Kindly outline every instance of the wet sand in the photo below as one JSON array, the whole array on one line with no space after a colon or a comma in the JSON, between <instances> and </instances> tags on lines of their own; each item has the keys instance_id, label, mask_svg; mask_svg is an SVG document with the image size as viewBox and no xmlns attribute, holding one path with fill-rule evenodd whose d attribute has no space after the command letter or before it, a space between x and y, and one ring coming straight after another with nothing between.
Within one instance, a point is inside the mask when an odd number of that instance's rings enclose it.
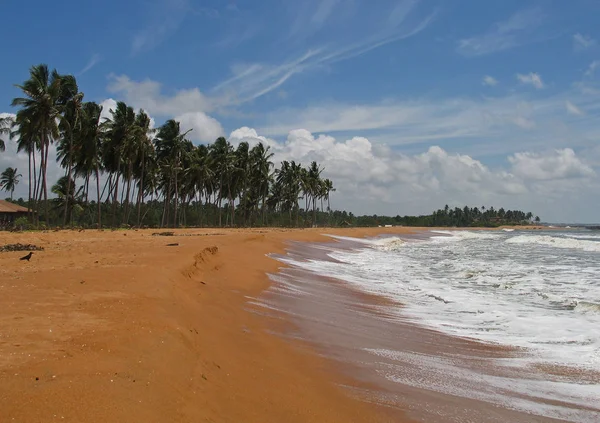
<instances>
[{"instance_id":1,"label":"wet sand","mask_svg":"<svg viewBox=\"0 0 600 423\"><path fill-rule=\"evenodd\" d=\"M274 285L253 304L277 314L284 315L295 323L296 331L281 332L281 336L310 341L326 357L337 361L345 373L360 380L364 385L356 394L375 403L409 411L408 416L419 421L437 423L459 422L498 423L510 421L515 423L573 421L594 422L600 415L600 408L592 405L586 406L570 403L568 398L552 400L528 390L527 386L537 387L546 380L565 381L571 379L586 381L577 374L558 374L550 369L527 369L511 361L527 354L524 350L476 342L446 335L434 330L427 329L402 315L402 305L378 296L359 292L344 282L327 278L297 267L293 266L272 275ZM362 245L346 240L333 244L311 244L293 243L286 256L277 256L279 260L290 258L296 261L330 259L327 254L332 248L339 250L358 248ZM422 239L426 235L422 233L404 238ZM542 415L565 415L565 420ZM535 414L518 410L535 409Z\"/></svg>"},{"instance_id":2,"label":"wet sand","mask_svg":"<svg viewBox=\"0 0 600 423\"><path fill-rule=\"evenodd\" d=\"M323 232L356 237L412 231L404 228L375 228L371 229L241 230L177 230L174 237L152 236L152 230L24 233L0 233L0 245L11 243L31 243L46 248L27 262L17 260L23 253L0 253L0 422L34 422L344 422L409 422L401 410L360 401L348 393L363 391L366 386L348 376L331 359L316 354L312 344L304 340L283 338L273 334L298 330L289 320L266 316L249 303L271 285L264 272L275 273L282 265L265 254L283 253L287 241L324 241Z\"/></svg>"}]
</instances>

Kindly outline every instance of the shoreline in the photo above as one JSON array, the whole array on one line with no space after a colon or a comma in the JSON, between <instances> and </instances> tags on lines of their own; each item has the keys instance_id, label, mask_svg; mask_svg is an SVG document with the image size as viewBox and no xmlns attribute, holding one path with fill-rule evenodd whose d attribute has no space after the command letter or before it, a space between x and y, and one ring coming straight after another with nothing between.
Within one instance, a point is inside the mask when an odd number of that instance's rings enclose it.
<instances>
[{"instance_id":1,"label":"shoreline","mask_svg":"<svg viewBox=\"0 0 600 423\"><path fill-rule=\"evenodd\" d=\"M564 401L517 389L513 391L509 386L514 383L523 387L538 380L555 380L557 373L549 369L511 367L509 361L531 353L521 348L453 336L425 326L403 316L402 306L384 295L362 290L340 278L330 277L331 271L322 274L311 264L305 268L301 263L309 263L315 260L342 263L329 257L323 247L329 246L329 252L366 247L356 240L340 239L337 244L299 244L292 247L283 261L290 266L281 270L274 279L274 285L263 296L267 307L274 305L288 311L288 316L302 328L294 337L311 341L325 356L336 360L353 376L367 382L376 388L362 393L376 403L382 403L410 410L409 417L428 422L458 422L473 418L479 422L547 422L570 421L559 418L563 411L559 408L555 417L543 416L545 408L565 406L568 414L577 421L585 421L600 410L590 405L571 403L565 396ZM401 374L400 382L389 380L389 371ZM538 409L543 415L532 415L526 409ZM491 378L489 387L484 381L487 377ZM420 238L418 234L407 238Z\"/></svg>"},{"instance_id":2,"label":"shoreline","mask_svg":"<svg viewBox=\"0 0 600 423\"><path fill-rule=\"evenodd\" d=\"M174 230L175 237L152 237L152 230L112 231L0 233L0 244L31 243L45 247L45 251L34 254L30 263L18 261L21 253L0 253L0 420L28 422L53 420L98 422L125 421L216 421L365 422L410 421L386 410L352 398L339 386L352 384L350 380L304 342L281 339L270 332L274 325L289 325L248 311L248 298L257 298L271 283L266 274L276 272L281 264L266 255L284 253L288 241L315 242L330 240L322 232L357 237L410 231L414 228L391 228L345 229L320 228L295 230L277 229L216 229Z\"/></svg>"},{"instance_id":3,"label":"shoreline","mask_svg":"<svg viewBox=\"0 0 600 423\"><path fill-rule=\"evenodd\" d=\"M17 242L39 244L47 249L35 255L30 264L17 261L22 253L0 253L0 420L43 421L53 418L69 421L232 421L264 422L275 421L306 422L409 422L409 404L384 403L368 396L378 384L367 376L348 373L348 368L306 337L289 335L299 333L298 323L281 313L266 312L253 302L261 300L275 284L268 276L288 267L274 256L284 256L300 245L334 245L336 240L323 234L357 238L402 235L419 237L420 232L435 230L464 230L460 228L376 228L252 229L177 229L174 237L152 236L154 230L0 233L0 245ZM371 313L391 304L380 297L356 291L352 294L361 297L360 313ZM420 391L409 393L425 406L427 399ZM433 395L438 403L448 402L448 398Z\"/></svg>"}]
</instances>

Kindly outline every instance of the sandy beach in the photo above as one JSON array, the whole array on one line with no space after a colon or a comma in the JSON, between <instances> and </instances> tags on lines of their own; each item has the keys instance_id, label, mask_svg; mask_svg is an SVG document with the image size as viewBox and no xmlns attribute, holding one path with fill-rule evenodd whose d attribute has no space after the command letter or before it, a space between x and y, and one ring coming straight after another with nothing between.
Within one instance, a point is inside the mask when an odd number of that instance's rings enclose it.
<instances>
[{"instance_id":1,"label":"sandy beach","mask_svg":"<svg viewBox=\"0 0 600 423\"><path fill-rule=\"evenodd\" d=\"M341 386L354 384L330 360L318 355L306 342L285 340L271 333L279 326L291 324L253 312L247 306L248 299L257 297L271 284L265 272L274 273L282 265L265 254L285 252L286 241L325 241L322 232L356 237L413 231L405 228L374 228L370 229L240 230L176 230L173 237L151 236L156 230L8 233L0 233L0 244L29 243L44 247L28 262L18 260L24 253L0 253L0 421L36 422L45 421L100 422L144 421L149 422L367 422L408 421L398 410L379 407L352 398Z\"/></svg>"}]
</instances>

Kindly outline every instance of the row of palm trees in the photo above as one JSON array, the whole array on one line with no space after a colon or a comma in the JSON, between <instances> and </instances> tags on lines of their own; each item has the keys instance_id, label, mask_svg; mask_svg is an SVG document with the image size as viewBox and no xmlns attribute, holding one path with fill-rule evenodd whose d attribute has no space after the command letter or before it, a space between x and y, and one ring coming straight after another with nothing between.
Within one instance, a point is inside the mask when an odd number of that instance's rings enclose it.
<instances>
[{"instance_id":1,"label":"row of palm trees","mask_svg":"<svg viewBox=\"0 0 600 423\"><path fill-rule=\"evenodd\" d=\"M18 151L28 153L29 206L42 212L48 225L49 208L47 174L50 146L56 142L56 159L66 173L50 190L57 198L53 204L60 204L63 226L69 223L75 207L88 207L95 203L95 218L98 226L142 225L144 203L162 201L161 226L177 226L181 224L206 224L201 214L206 205L218 210L218 225L266 225L266 212L287 215L289 224L298 224L302 212L303 222L316 224L318 203L322 212L325 200L329 211L329 195L334 189L332 181L321 177L322 169L315 161L306 169L296 162L283 161L280 168L274 170L270 148L261 143L252 147L243 141L236 148L223 137L208 145L194 145L187 137L190 131L182 132L179 122L170 119L157 129L152 129L150 117L142 110L137 111L123 102L118 102L115 108L110 110L110 117L102 119L102 107L94 102L85 102L73 76L60 74L43 64L30 68L30 78L18 87L24 95L12 100L12 106L19 108L14 119L6 118L0 120L0 135L8 135L16 140ZM200 211L198 222L186 222L186 211L191 205ZM37 224L41 213L32 213L31 218ZM95 191L90 202L90 187L95 185ZM306 206L301 212L300 204L303 198ZM108 206L109 216L103 216ZM312 208L312 219L307 218Z\"/></svg>"}]
</instances>

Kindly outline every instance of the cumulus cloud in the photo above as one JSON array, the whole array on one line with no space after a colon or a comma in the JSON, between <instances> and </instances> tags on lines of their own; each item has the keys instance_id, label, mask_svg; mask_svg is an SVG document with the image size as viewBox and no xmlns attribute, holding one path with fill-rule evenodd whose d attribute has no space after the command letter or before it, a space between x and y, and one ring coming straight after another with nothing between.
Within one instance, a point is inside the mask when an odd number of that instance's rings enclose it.
<instances>
[{"instance_id":1,"label":"cumulus cloud","mask_svg":"<svg viewBox=\"0 0 600 423\"><path fill-rule=\"evenodd\" d=\"M568 113L572 115L582 115L583 113L583 111L571 102L567 100L565 103L565 106Z\"/></svg>"},{"instance_id":2,"label":"cumulus cloud","mask_svg":"<svg viewBox=\"0 0 600 423\"><path fill-rule=\"evenodd\" d=\"M215 119L202 112L189 112L182 115L175 117L175 120L180 122L183 131L192 130L188 137L194 139L204 142L212 142L217 138L224 135L224 131L220 123Z\"/></svg>"},{"instance_id":3,"label":"cumulus cloud","mask_svg":"<svg viewBox=\"0 0 600 423\"><path fill-rule=\"evenodd\" d=\"M594 177L596 173L589 165L585 163L577 156L573 150L568 148L542 153L537 153L529 152L517 153L509 157L509 161L512 165L512 172L517 175L523 178L535 181L547 181L565 179L588 178Z\"/></svg>"},{"instance_id":4,"label":"cumulus cloud","mask_svg":"<svg viewBox=\"0 0 600 423\"><path fill-rule=\"evenodd\" d=\"M523 181L506 171L494 171L468 155L452 154L437 146L430 147L426 152L414 155L401 154L385 146L374 144L365 137L355 137L342 141L323 134L316 136L304 129L291 130L285 141L280 142L258 135L252 128L242 128L231 133L230 140L234 144L242 140L253 143L264 142L271 146L276 164L285 159L307 164L314 159L324 166L324 175L335 181L338 190L334 198L345 207L365 213L383 213L393 209L407 213L420 213L445 202L465 201L476 204L489 198L527 194L528 190Z\"/></svg>"},{"instance_id":5,"label":"cumulus cloud","mask_svg":"<svg viewBox=\"0 0 600 423\"><path fill-rule=\"evenodd\" d=\"M135 81L124 75L111 75L108 91L121 97L128 104L138 109L144 109L149 115L168 119L173 118L181 123L183 128L194 130L189 134L191 139L204 142L212 141L225 133L219 121L206 113L214 110L217 100L204 95L198 88L179 90L170 96L162 93L162 87L160 83L148 79L143 81ZM116 107L116 102L113 98L105 100L102 104L104 106L103 117L109 116L109 109Z\"/></svg>"},{"instance_id":6,"label":"cumulus cloud","mask_svg":"<svg viewBox=\"0 0 600 423\"><path fill-rule=\"evenodd\" d=\"M107 88L109 92L117 94L123 98L125 102L135 107L143 108L157 115L168 115L173 116L189 112L199 111L208 112L212 111L214 106L210 99L197 88L186 89L177 91L174 95L170 96L161 94L162 86L159 82L148 79L141 81L137 81L131 80L127 75L111 75L109 83Z\"/></svg>"},{"instance_id":7,"label":"cumulus cloud","mask_svg":"<svg viewBox=\"0 0 600 423\"><path fill-rule=\"evenodd\" d=\"M499 81L495 78L491 76L487 75L483 78L482 83L484 84L482 85L493 86L497 85Z\"/></svg>"},{"instance_id":8,"label":"cumulus cloud","mask_svg":"<svg viewBox=\"0 0 600 423\"><path fill-rule=\"evenodd\" d=\"M536 73L530 72L532 73L526 74L517 74L517 79L523 84L528 84L533 86L537 89L543 89L545 86L540 76Z\"/></svg>"}]
</instances>

